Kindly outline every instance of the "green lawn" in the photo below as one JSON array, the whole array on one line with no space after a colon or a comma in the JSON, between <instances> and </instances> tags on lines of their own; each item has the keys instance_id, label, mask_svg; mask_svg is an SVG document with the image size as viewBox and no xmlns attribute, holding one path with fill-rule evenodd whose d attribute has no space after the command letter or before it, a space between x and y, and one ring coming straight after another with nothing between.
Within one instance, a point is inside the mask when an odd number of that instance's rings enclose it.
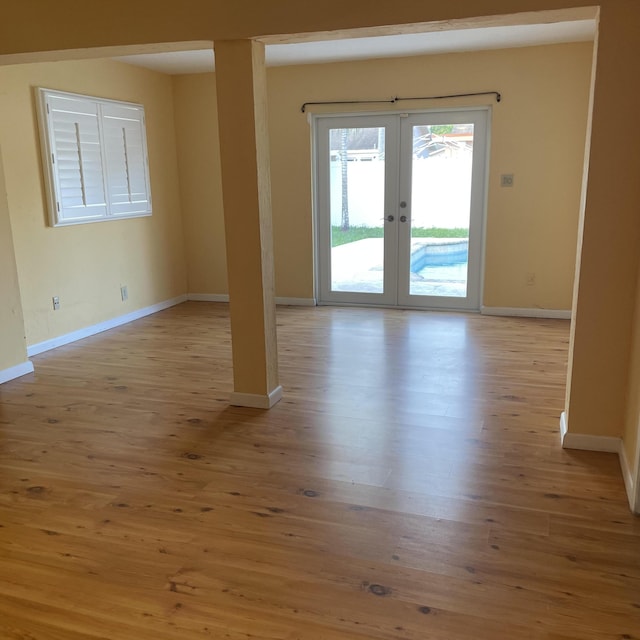
<instances>
[{"instance_id":1,"label":"green lawn","mask_svg":"<svg viewBox=\"0 0 640 640\"><path fill-rule=\"evenodd\" d=\"M334 247L364 239L371 238L383 238L383 227L352 227L346 230L342 230L340 226L332 226L332 247ZM412 228L412 237L451 238L467 238L469 234L468 228L456 228L450 229L433 227L431 228Z\"/></svg>"}]
</instances>

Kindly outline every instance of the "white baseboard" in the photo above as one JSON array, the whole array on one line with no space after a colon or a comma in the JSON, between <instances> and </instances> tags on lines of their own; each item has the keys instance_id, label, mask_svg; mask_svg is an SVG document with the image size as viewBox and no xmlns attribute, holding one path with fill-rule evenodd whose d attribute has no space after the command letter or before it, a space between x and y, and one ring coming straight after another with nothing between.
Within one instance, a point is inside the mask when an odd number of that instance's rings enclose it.
<instances>
[{"instance_id":1,"label":"white baseboard","mask_svg":"<svg viewBox=\"0 0 640 640\"><path fill-rule=\"evenodd\" d=\"M621 442L621 438L602 436L598 436L582 434L567 433L562 440L562 447L566 449L570 449L599 452L615 453L619 453Z\"/></svg>"},{"instance_id":2,"label":"white baseboard","mask_svg":"<svg viewBox=\"0 0 640 640\"><path fill-rule=\"evenodd\" d=\"M640 513L640 505L638 501L638 491L640 491L640 487L637 486L637 481L634 475L634 469L629 463L623 443L621 442L620 451L619 449L620 465L631 510L635 513Z\"/></svg>"},{"instance_id":3,"label":"white baseboard","mask_svg":"<svg viewBox=\"0 0 640 640\"><path fill-rule=\"evenodd\" d=\"M566 436L568 429L567 424L566 413L567 412L563 411L560 416L560 429L561 445L563 445L565 436Z\"/></svg>"},{"instance_id":4,"label":"white baseboard","mask_svg":"<svg viewBox=\"0 0 640 640\"><path fill-rule=\"evenodd\" d=\"M149 306L115 318L71 332L43 342L28 346L27 351L28 356L31 357L50 350L108 330L125 324L171 307L186 301L188 297L183 295L154 305Z\"/></svg>"},{"instance_id":5,"label":"white baseboard","mask_svg":"<svg viewBox=\"0 0 640 640\"><path fill-rule=\"evenodd\" d=\"M317 306L316 298L275 297L275 301L276 305L293 306ZM190 294L186 297L191 301L218 302L229 303L229 294Z\"/></svg>"},{"instance_id":6,"label":"white baseboard","mask_svg":"<svg viewBox=\"0 0 640 640\"><path fill-rule=\"evenodd\" d=\"M621 438L615 437L572 433L568 431L566 416L566 412L562 412L560 419L560 427L562 447L566 449L573 449L591 451L615 453L619 453L622 441Z\"/></svg>"},{"instance_id":7,"label":"white baseboard","mask_svg":"<svg viewBox=\"0 0 640 640\"><path fill-rule=\"evenodd\" d=\"M634 466L631 466L633 476L635 480L634 485L634 492L632 510L635 514L640 515L640 437L639 437L636 445L636 449Z\"/></svg>"},{"instance_id":8,"label":"white baseboard","mask_svg":"<svg viewBox=\"0 0 640 640\"><path fill-rule=\"evenodd\" d=\"M540 308L521 308L499 307L493 307L481 306L481 314L495 316L518 317L544 318L551 319L571 319L572 315L571 310L544 309Z\"/></svg>"},{"instance_id":9,"label":"white baseboard","mask_svg":"<svg viewBox=\"0 0 640 640\"><path fill-rule=\"evenodd\" d=\"M283 391L281 386L277 386L270 394L266 395L240 393L232 392L230 398L230 404L233 406L254 408L263 409L270 409L282 399L283 395Z\"/></svg>"},{"instance_id":10,"label":"white baseboard","mask_svg":"<svg viewBox=\"0 0 640 640\"><path fill-rule=\"evenodd\" d=\"M277 305L288 306L317 306L317 302L315 298L302 298L280 297L276 297L275 301Z\"/></svg>"},{"instance_id":11,"label":"white baseboard","mask_svg":"<svg viewBox=\"0 0 640 640\"><path fill-rule=\"evenodd\" d=\"M32 362L28 361L20 364L0 371L0 384L4 383L28 374L34 372L34 366Z\"/></svg>"},{"instance_id":12,"label":"white baseboard","mask_svg":"<svg viewBox=\"0 0 640 640\"><path fill-rule=\"evenodd\" d=\"M562 447L566 449L572 449L601 452L618 453L624 483L631 511L635 513L640 513L640 497L638 493L640 489L634 476L634 471L627 458L622 438L570 433L567 430L566 413L562 412L560 420L560 427Z\"/></svg>"},{"instance_id":13,"label":"white baseboard","mask_svg":"<svg viewBox=\"0 0 640 640\"><path fill-rule=\"evenodd\" d=\"M218 302L229 303L229 294L207 294L189 293L186 298L190 301L214 302Z\"/></svg>"}]
</instances>

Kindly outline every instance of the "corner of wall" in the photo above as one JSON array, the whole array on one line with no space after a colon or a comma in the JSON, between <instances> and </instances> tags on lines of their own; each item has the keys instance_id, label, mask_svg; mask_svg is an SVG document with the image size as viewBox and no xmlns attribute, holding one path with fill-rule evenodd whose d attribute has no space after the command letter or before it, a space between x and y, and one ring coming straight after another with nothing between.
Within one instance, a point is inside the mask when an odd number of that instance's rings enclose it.
<instances>
[{"instance_id":1,"label":"corner of wall","mask_svg":"<svg viewBox=\"0 0 640 640\"><path fill-rule=\"evenodd\" d=\"M2 303L0 307L0 382L4 382L29 372L33 367L27 359L25 332L21 293L19 284L8 201L5 186L3 156L0 148L0 299Z\"/></svg>"}]
</instances>

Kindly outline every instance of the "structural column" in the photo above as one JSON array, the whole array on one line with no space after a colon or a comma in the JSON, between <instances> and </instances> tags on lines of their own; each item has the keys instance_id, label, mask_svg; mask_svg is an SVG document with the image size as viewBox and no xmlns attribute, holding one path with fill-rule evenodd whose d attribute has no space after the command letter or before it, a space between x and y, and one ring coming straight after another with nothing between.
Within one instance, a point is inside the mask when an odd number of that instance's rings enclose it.
<instances>
[{"instance_id":1,"label":"structural column","mask_svg":"<svg viewBox=\"0 0 640 640\"><path fill-rule=\"evenodd\" d=\"M282 397L282 391L278 381L270 176L267 111L266 76L263 44L248 40L220 41L215 43L218 116L231 323L234 378L234 391L231 396L231 405L270 408Z\"/></svg>"},{"instance_id":2,"label":"structural column","mask_svg":"<svg viewBox=\"0 0 640 640\"><path fill-rule=\"evenodd\" d=\"M621 140L611 134L612 122L626 123L635 121L640 110L640 86L628 80L634 69L634 61L640 59L640 43L632 3L611 3L602 4L601 11L593 100L591 148L578 248L577 281L574 297L569 370L563 444L570 448L617 451L623 434L628 405L640 391L628 388L639 268L640 219L638 212L640 197L640 157L637 151L640 144L640 130L635 126L626 128Z\"/></svg>"}]
</instances>

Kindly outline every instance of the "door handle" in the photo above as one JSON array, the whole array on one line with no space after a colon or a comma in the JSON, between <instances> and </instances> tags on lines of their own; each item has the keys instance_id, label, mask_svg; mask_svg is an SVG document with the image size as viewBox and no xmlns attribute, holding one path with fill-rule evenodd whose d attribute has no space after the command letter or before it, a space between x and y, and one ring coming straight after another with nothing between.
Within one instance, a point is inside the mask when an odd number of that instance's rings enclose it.
<instances>
[{"instance_id":1,"label":"door handle","mask_svg":"<svg viewBox=\"0 0 640 640\"><path fill-rule=\"evenodd\" d=\"M392 215L388 215L386 219L387 219L388 222L393 222L395 219L396 218Z\"/></svg>"},{"instance_id":2,"label":"door handle","mask_svg":"<svg viewBox=\"0 0 640 640\"><path fill-rule=\"evenodd\" d=\"M407 221L407 217L406 215L402 215L400 218L400 220L402 223L406 223Z\"/></svg>"}]
</instances>

